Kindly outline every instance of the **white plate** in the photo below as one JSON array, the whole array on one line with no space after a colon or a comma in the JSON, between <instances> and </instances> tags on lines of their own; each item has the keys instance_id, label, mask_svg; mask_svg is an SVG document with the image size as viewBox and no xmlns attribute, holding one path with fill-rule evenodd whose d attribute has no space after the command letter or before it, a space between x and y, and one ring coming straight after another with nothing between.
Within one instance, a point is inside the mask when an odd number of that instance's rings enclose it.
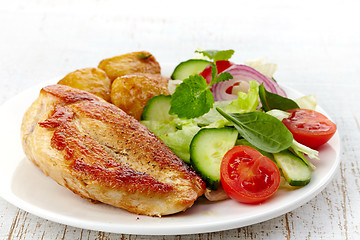
<instances>
[{"instance_id":1,"label":"white plate","mask_svg":"<svg viewBox=\"0 0 360 240\"><path fill-rule=\"evenodd\" d=\"M0 196L17 207L40 217L56 222L86 229L125 234L160 235L166 235L189 234L211 232L236 228L253 224L277 217L302 205L314 197L330 182L338 167L340 160L340 142L338 132L334 136L330 142L322 147L320 153L320 161L313 161L317 168L310 183L305 187L292 191L280 190L271 198L261 205L246 205L230 200L212 203L200 198L188 211L174 215L160 218L154 217L140 216L103 204L93 204L83 199L57 184L40 170L27 160L23 152L20 139L20 127L23 114L31 103L38 95L40 89L47 84L43 84L32 88L16 96L0 107L0 151L1 155L0 162ZM301 94L289 88L284 88L290 97L299 97ZM325 112L320 107L318 111Z\"/></svg>"}]
</instances>

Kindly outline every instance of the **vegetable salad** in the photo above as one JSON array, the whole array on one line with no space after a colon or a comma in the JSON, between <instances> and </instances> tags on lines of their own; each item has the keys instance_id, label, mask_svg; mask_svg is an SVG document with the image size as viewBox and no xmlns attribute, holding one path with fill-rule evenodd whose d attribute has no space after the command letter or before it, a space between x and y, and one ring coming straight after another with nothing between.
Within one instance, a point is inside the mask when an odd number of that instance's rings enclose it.
<instances>
[{"instance_id":1,"label":"vegetable salad","mask_svg":"<svg viewBox=\"0 0 360 240\"><path fill-rule=\"evenodd\" d=\"M142 113L141 122L153 132L178 156L197 171L207 184L208 188L214 191L222 187L228 196L240 202L247 203L256 203L264 201L272 195L279 187L281 177L285 179L289 185L299 187L307 185L311 180L311 175L315 168L310 159L318 159L318 152L316 148L327 142L336 133L336 125L323 115L315 111L316 103L316 98L310 95L294 100L287 98L285 91L278 85L273 76L277 65L260 61L248 62L244 64L237 64L230 61L234 50L217 51L196 51L196 53L202 55L202 59L191 59L180 63L174 70L169 85L170 95L158 95L149 100Z\"/></svg>"}]
</instances>

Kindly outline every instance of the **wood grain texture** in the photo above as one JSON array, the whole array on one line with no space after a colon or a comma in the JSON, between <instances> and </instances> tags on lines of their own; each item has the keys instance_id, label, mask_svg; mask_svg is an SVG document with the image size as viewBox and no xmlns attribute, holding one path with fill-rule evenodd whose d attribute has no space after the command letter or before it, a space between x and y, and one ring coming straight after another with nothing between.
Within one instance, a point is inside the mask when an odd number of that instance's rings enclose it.
<instances>
[{"instance_id":1,"label":"wood grain texture","mask_svg":"<svg viewBox=\"0 0 360 240\"><path fill-rule=\"evenodd\" d=\"M161 1L131 2L125 6L114 0L106 1L87 0L54 2L17 0L0 5L0 28L3 36L0 40L0 105L16 94L36 84L53 78L59 79L69 72L84 67L96 66L101 59L136 50L147 50L153 53L160 62L178 62L190 58L197 47L217 49L236 49L234 60L239 62L260 57L267 57L278 65L276 77L281 83L307 94L314 94L323 108L330 114L339 129L342 148L340 166L333 180L320 194L304 205L282 216L257 224L227 231L202 234L167 236L149 236L117 234L86 230L52 222L35 216L17 208L0 198L0 239L80 239L114 239L139 240L145 239L184 240L217 239L285 239L290 240L331 239L360 240L360 65L360 32L357 25L360 21L359 1L306 1L295 3L277 0L271 1L248 1L240 7L228 7L237 6L235 1L222 5L217 5L218 15L209 17L212 9L201 1L191 3L192 8L186 7L190 2L185 1L174 10L173 5Z\"/></svg>"}]
</instances>

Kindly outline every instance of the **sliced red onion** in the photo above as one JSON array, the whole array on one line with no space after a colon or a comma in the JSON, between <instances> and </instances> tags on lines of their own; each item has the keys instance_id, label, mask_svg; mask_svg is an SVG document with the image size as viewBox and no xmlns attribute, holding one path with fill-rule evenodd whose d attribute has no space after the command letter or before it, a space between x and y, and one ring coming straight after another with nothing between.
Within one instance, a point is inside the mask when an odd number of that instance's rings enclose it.
<instances>
[{"instance_id":1,"label":"sliced red onion","mask_svg":"<svg viewBox=\"0 0 360 240\"><path fill-rule=\"evenodd\" d=\"M256 70L248 66L244 65L240 65L236 64L236 65L231 66L224 71L229 72L233 77L233 79L214 84L212 87L212 91L214 96L214 101L221 101L237 99L238 95L226 93L228 89L233 86L239 84L239 82L244 81L248 82L255 80L260 84L263 83L266 90L273 93L286 97L286 94L284 90L280 88L280 86L272 79L262 74Z\"/></svg>"}]
</instances>

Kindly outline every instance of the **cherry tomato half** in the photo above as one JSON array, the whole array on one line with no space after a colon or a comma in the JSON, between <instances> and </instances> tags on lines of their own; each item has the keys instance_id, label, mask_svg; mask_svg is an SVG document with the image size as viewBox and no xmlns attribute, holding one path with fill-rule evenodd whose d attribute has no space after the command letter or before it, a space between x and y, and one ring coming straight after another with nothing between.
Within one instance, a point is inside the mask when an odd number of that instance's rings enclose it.
<instances>
[{"instance_id":1,"label":"cherry tomato half","mask_svg":"<svg viewBox=\"0 0 360 240\"><path fill-rule=\"evenodd\" d=\"M294 139L300 143L312 148L316 148L324 144L329 141L336 131L337 127L334 123L321 113L312 110L304 109L293 109L286 111L292 114L290 116L282 121L285 125L290 131L293 135Z\"/></svg>"},{"instance_id":2,"label":"cherry tomato half","mask_svg":"<svg viewBox=\"0 0 360 240\"><path fill-rule=\"evenodd\" d=\"M217 70L218 74L222 72L228 68L233 65L233 63L229 61L225 60L218 60L220 61L216 61ZM210 83L211 79L211 65L209 65L199 74L202 76L207 80L207 83Z\"/></svg>"},{"instance_id":3,"label":"cherry tomato half","mask_svg":"<svg viewBox=\"0 0 360 240\"><path fill-rule=\"evenodd\" d=\"M279 170L274 162L256 150L250 147L242 145L237 145L227 152L223 158L221 165L221 183L225 192L227 193L229 197L243 203L258 203L267 199L275 193L279 186L280 182L280 174Z\"/></svg>"}]
</instances>

